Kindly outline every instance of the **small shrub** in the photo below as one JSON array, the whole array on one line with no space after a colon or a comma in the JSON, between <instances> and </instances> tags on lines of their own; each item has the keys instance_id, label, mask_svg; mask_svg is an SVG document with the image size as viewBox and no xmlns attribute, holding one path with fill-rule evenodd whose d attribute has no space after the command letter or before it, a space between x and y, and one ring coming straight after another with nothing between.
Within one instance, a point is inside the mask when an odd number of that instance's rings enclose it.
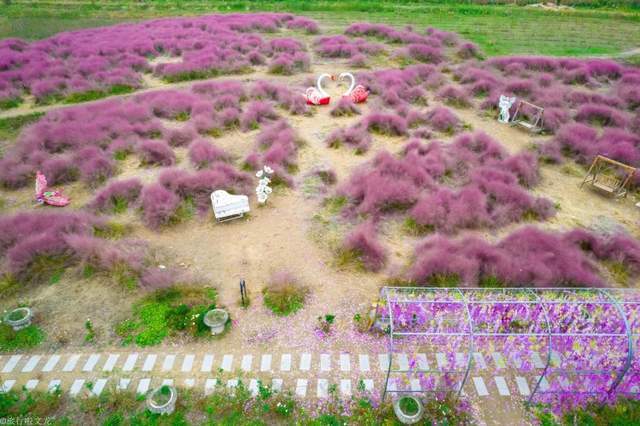
<instances>
[{"instance_id":1,"label":"small shrub","mask_svg":"<svg viewBox=\"0 0 640 426\"><path fill-rule=\"evenodd\" d=\"M268 285L263 291L264 303L274 314L281 316L287 316L296 312L302 308L308 294L308 290L300 284L296 277L291 273L287 271L277 271L271 277Z\"/></svg>"}]
</instances>

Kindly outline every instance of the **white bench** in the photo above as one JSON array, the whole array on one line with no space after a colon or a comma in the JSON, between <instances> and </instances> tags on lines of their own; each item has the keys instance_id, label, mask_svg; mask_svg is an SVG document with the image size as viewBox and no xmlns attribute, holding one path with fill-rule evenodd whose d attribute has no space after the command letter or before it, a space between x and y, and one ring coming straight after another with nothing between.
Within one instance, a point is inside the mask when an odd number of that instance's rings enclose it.
<instances>
[{"instance_id":1,"label":"white bench","mask_svg":"<svg viewBox=\"0 0 640 426\"><path fill-rule=\"evenodd\" d=\"M250 210L248 198L246 195L233 195L223 190L217 190L211 193L211 200L215 218L219 222L236 219L241 217Z\"/></svg>"}]
</instances>

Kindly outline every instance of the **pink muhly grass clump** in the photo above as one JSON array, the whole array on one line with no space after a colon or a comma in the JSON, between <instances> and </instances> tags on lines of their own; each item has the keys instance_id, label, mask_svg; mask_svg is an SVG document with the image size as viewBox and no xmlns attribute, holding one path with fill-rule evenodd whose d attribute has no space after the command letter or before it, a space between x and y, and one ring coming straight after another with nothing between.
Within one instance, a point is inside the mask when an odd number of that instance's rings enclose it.
<instances>
[{"instance_id":1,"label":"pink muhly grass clump","mask_svg":"<svg viewBox=\"0 0 640 426\"><path fill-rule=\"evenodd\" d=\"M433 133L428 128L422 127L415 130L411 133L411 138L425 139L427 140L432 138L433 137Z\"/></svg>"},{"instance_id":2,"label":"pink muhly grass clump","mask_svg":"<svg viewBox=\"0 0 640 426\"><path fill-rule=\"evenodd\" d=\"M570 123L561 127L557 133L555 139L564 152L571 154L575 157L578 162L582 163L586 163L590 162L597 152L596 141L597 135L597 131L593 128L580 123Z\"/></svg>"},{"instance_id":3,"label":"pink muhly grass clump","mask_svg":"<svg viewBox=\"0 0 640 426\"><path fill-rule=\"evenodd\" d=\"M157 229L168 224L175 220L175 216L181 200L176 194L159 184L152 184L144 187L141 194L141 203L143 215L144 224L153 229Z\"/></svg>"},{"instance_id":4,"label":"pink muhly grass clump","mask_svg":"<svg viewBox=\"0 0 640 426\"><path fill-rule=\"evenodd\" d=\"M461 126L460 120L450 109L443 107L435 107L427 113L427 119L430 126L437 131L445 133L455 133Z\"/></svg>"},{"instance_id":5,"label":"pink muhly grass clump","mask_svg":"<svg viewBox=\"0 0 640 426\"><path fill-rule=\"evenodd\" d=\"M629 125L629 129L633 132L640 134L640 111L639 111L630 122Z\"/></svg>"},{"instance_id":6,"label":"pink muhly grass clump","mask_svg":"<svg viewBox=\"0 0 640 426\"><path fill-rule=\"evenodd\" d=\"M286 27L290 29L303 29L308 34L316 34L319 32L319 28L316 22L310 19L302 17L297 17L287 22Z\"/></svg>"},{"instance_id":7,"label":"pink muhly grass clump","mask_svg":"<svg viewBox=\"0 0 640 426\"><path fill-rule=\"evenodd\" d=\"M420 229L439 230L446 232L452 232L462 228L477 228L489 224L489 218L487 212L487 203L485 195L479 189L469 187L456 192L446 188L441 188L419 200L409 213L410 217Z\"/></svg>"},{"instance_id":8,"label":"pink muhly grass clump","mask_svg":"<svg viewBox=\"0 0 640 426\"><path fill-rule=\"evenodd\" d=\"M263 101L254 101L249 103L240 118L240 126L243 131L253 130L258 128L260 124L279 118L276 112L275 112L271 103Z\"/></svg>"},{"instance_id":9,"label":"pink muhly grass clump","mask_svg":"<svg viewBox=\"0 0 640 426\"><path fill-rule=\"evenodd\" d=\"M211 207L210 200L210 194L216 190L225 190L234 194L247 194L252 188L253 179L251 175L237 171L233 166L220 162L212 164L209 168L194 173L190 173L184 170L174 168L163 171L159 177L159 183L163 186L179 195L183 200L190 199L195 205L199 212L203 214L209 211Z\"/></svg>"},{"instance_id":10,"label":"pink muhly grass clump","mask_svg":"<svg viewBox=\"0 0 640 426\"><path fill-rule=\"evenodd\" d=\"M307 72L310 68L310 59L309 55L303 52L296 52L295 54L281 53L274 57L268 65L268 72L272 74L287 75L292 75L298 72Z\"/></svg>"},{"instance_id":11,"label":"pink muhly grass clump","mask_svg":"<svg viewBox=\"0 0 640 426\"><path fill-rule=\"evenodd\" d=\"M213 163L219 161L227 162L230 158L226 152L204 139L197 139L189 145L189 158L194 167L199 168L207 168Z\"/></svg>"},{"instance_id":12,"label":"pink muhly grass clump","mask_svg":"<svg viewBox=\"0 0 640 426\"><path fill-rule=\"evenodd\" d=\"M166 139L170 146L174 147L185 146L189 144L197 135L196 131L191 125L179 128L169 129L166 133Z\"/></svg>"},{"instance_id":13,"label":"pink muhly grass clump","mask_svg":"<svg viewBox=\"0 0 640 426\"><path fill-rule=\"evenodd\" d=\"M144 289L148 291L162 289L170 287L185 281L189 279L189 275L183 269L179 269L175 267L170 267L162 269L152 266L144 269L140 274L139 284Z\"/></svg>"},{"instance_id":14,"label":"pink muhly grass clump","mask_svg":"<svg viewBox=\"0 0 640 426\"><path fill-rule=\"evenodd\" d=\"M419 193L422 187L431 184L432 180L429 174L423 169L419 168L408 162L397 158L385 151L381 151L374 159L372 163L364 165L355 171L346 183L339 189L338 193L347 197L350 201L349 211L359 214L370 215L376 217L384 213L396 210L405 210L413 205L418 198Z\"/></svg>"},{"instance_id":15,"label":"pink muhly grass clump","mask_svg":"<svg viewBox=\"0 0 640 426\"><path fill-rule=\"evenodd\" d=\"M92 235L94 227L99 226L100 222L96 217L86 213L66 212L47 213L37 212L19 213L10 216L6 215L0 218L0 254L5 259L0 269L12 275L21 282L26 284L44 281L53 274L72 264L76 255L71 247L66 243L65 238L70 235L79 235L88 236Z\"/></svg>"},{"instance_id":16,"label":"pink muhly grass clump","mask_svg":"<svg viewBox=\"0 0 640 426\"><path fill-rule=\"evenodd\" d=\"M18 159L9 156L4 158L0 159L0 183L3 187L11 189L17 189L33 182L34 174L33 167Z\"/></svg>"},{"instance_id":17,"label":"pink muhly grass clump","mask_svg":"<svg viewBox=\"0 0 640 426\"><path fill-rule=\"evenodd\" d=\"M12 215L5 215L0 218L0 255L4 255L8 249L31 235L47 234L51 234L58 237L65 234L82 234L87 235L91 234L93 226L99 222L95 216L86 213L72 212L22 212Z\"/></svg>"},{"instance_id":18,"label":"pink muhly grass clump","mask_svg":"<svg viewBox=\"0 0 640 426\"><path fill-rule=\"evenodd\" d=\"M303 142L285 120L280 120L265 128L257 135L257 149L245 159L245 163L253 168L260 168L265 165L270 166L274 171L273 179L275 183L283 183L289 186L293 185L293 180L289 173L295 171L297 167L297 154L298 148Z\"/></svg>"},{"instance_id":19,"label":"pink muhly grass clump","mask_svg":"<svg viewBox=\"0 0 640 426\"><path fill-rule=\"evenodd\" d=\"M594 125L618 127L625 127L628 121L624 113L605 105L595 104L585 104L580 107L575 117L576 121L589 123Z\"/></svg>"},{"instance_id":20,"label":"pink muhly grass clump","mask_svg":"<svg viewBox=\"0 0 640 426\"><path fill-rule=\"evenodd\" d=\"M602 135L597 141L597 153L630 165L636 166L640 165L640 151L638 148L640 145L640 137L629 133L621 129L613 128L606 128Z\"/></svg>"},{"instance_id":21,"label":"pink muhly grass clump","mask_svg":"<svg viewBox=\"0 0 640 426\"><path fill-rule=\"evenodd\" d=\"M584 229L576 229L563 235L563 239L571 243L585 252L590 253L597 259L602 261L615 262L623 266L625 271L635 275L640 274L640 242L628 235L617 233L609 235L599 235Z\"/></svg>"},{"instance_id":22,"label":"pink muhly grass clump","mask_svg":"<svg viewBox=\"0 0 640 426\"><path fill-rule=\"evenodd\" d=\"M117 212L122 211L136 202L142 189L142 184L140 180L136 178L129 179L111 182L107 186L100 190L89 204L89 207L95 210L103 212Z\"/></svg>"},{"instance_id":23,"label":"pink muhly grass clump","mask_svg":"<svg viewBox=\"0 0 640 426\"><path fill-rule=\"evenodd\" d=\"M351 116L361 114L361 111L358 107L350 98L345 96L346 97L341 97L336 105L330 112L331 116L336 117Z\"/></svg>"},{"instance_id":24,"label":"pink muhly grass clump","mask_svg":"<svg viewBox=\"0 0 640 426\"><path fill-rule=\"evenodd\" d=\"M371 136L369 134L362 126L353 126L348 128L341 128L334 131L328 136L325 142L330 148L339 148L343 143L355 149L357 154L367 152L372 142Z\"/></svg>"},{"instance_id":25,"label":"pink muhly grass clump","mask_svg":"<svg viewBox=\"0 0 640 426\"><path fill-rule=\"evenodd\" d=\"M366 56L360 53L356 54L355 54L349 59L348 63L350 67L357 68L366 68L368 65Z\"/></svg>"},{"instance_id":26,"label":"pink muhly grass clump","mask_svg":"<svg viewBox=\"0 0 640 426\"><path fill-rule=\"evenodd\" d=\"M502 275L505 282L518 286L526 286L530 283L537 287L566 286L574 286L601 287L603 283L592 263L576 248L563 241L561 237L532 227L525 227L511 234L498 243L497 248L503 252L511 254L510 265L503 265Z\"/></svg>"},{"instance_id":27,"label":"pink muhly grass clump","mask_svg":"<svg viewBox=\"0 0 640 426\"><path fill-rule=\"evenodd\" d=\"M79 173L78 167L69 157L55 156L44 161L41 165L40 169L47 179L48 184L53 185L68 183L77 180Z\"/></svg>"},{"instance_id":28,"label":"pink muhly grass clump","mask_svg":"<svg viewBox=\"0 0 640 426\"><path fill-rule=\"evenodd\" d=\"M407 132L407 124L405 119L393 113L371 113L364 118L362 122L366 129L370 132L372 132L390 136L404 136Z\"/></svg>"},{"instance_id":29,"label":"pink muhly grass clump","mask_svg":"<svg viewBox=\"0 0 640 426\"><path fill-rule=\"evenodd\" d=\"M164 118L171 119L184 119L189 117L193 107L199 100L197 96L189 92L177 90L170 90L166 91L161 91L146 93L135 98L138 102L149 105L154 115Z\"/></svg>"},{"instance_id":30,"label":"pink muhly grass clump","mask_svg":"<svg viewBox=\"0 0 640 426\"><path fill-rule=\"evenodd\" d=\"M435 47L430 46L423 44L410 44L404 49L408 56L420 62L425 63L437 64L441 62L445 59L443 52L439 49Z\"/></svg>"},{"instance_id":31,"label":"pink muhly grass clump","mask_svg":"<svg viewBox=\"0 0 640 426\"><path fill-rule=\"evenodd\" d=\"M534 94L536 88L535 84L532 80L528 79L514 79L507 82L504 88L504 92L516 95L518 97L528 97Z\"/></svg>"},{"instance_id":32,"label":"pink muhly grass clump","mask_svg":"<svg viewBox=\"0 0 640 426\"><path fill-rule=\"evenodd\" d=\"M140 142L139 142L137 147L140 158L143 165L149 165L170 166L174 164L176 160L173 150L163 141L145 140Z\"/></svg>"},{"instance_id":33,"label":"pink muhly grass clump","mask_svg":"<svg viewBox=\"0 0 640 426\"><path fill-rule=\"evenodd\" d=\"M538 160L534 154L527 152L523 152L511 156L501 162L500 167L510 172L517 177L520 185L526 188L531 188L538 184L540 180L538 165Z\"/></svg>"},{"instance_id":34,"label":"pink muhly grass clump","mask_svg":"<svg viewBox=\"0 0 640 426\"><path fill-rule=\"evenodd\" d=\"M595 267L581 251L572 244L564 241L562 237L531 227L526 227L517 230L496 244L492 245L476 237L468 237L461 240L453 240L440 236L429 237L415 249L416 259L410 271L410 278L420 285L437 283L443 276L455 277L456 284L465 287L481 285L491 278L507 286L524 287L586 286L591 287L600 287L604 284Z\"/></svg>"},{"instance_id":35,"label":"pink muhly grass clump","mask_svg":"<svg viewBox=\"0 0 640 426\"><path fill-rule=\"evenodd\" d=\"M467 42L461 44L455 54L462 59L467 59L478 58L482 56L479 47L473 43Z\"/></svg>"},{"instance_id":36,"label":"pink muhly grass clump","mask_svg":"<svg viewBox=\"0 0 640 426\"><path fill-rule=\"evenodd\" d=\"M437 94L437 98L441 100L445 103L449 105L462 108L470 106L470 101L466 94L462 90L454 86L450 85L441 89Z\"/></svg>"},{"instance_id":37,"label":"pink muhly grass clump","mask_svg":"<svg viewBox=\"0 0 640 426\"><path fill-rule=\"evenodd\" d=\"M342 249L345 253L349 253L361 261L365 269L375 272L381 270L386 262L387 255L383 246L377 241L375 227L372 222L369 221L359 225L346 236L343 243Z\"/></svg>"},{"instance_id":38,"label":"pink muhly grass clump","mask_svg":"<svg viewBox=\"0 0 640 426\"><path fill-rule=\"evenodd\" d=\"M74 159L79 166L80 177L82 180L90 185L98 184L103 182L113 174L114 170L114 163L113 159L100 149L96 147L89 146L76 152Z\"/></svg>"},{"instance_id":39,"label":"pink muhly grass clump","mask_svg":"<svg viewBox=\"0 0 640 426\"><path fill-rule=\"evenodd\" d=\"M273 38L269 43L269 47L272 52L285 52L290 54L294 54L299 51L304 50L303 45L298 41L294 39L290 38Z\"/></svg>"},{"instance_id":40,"label":"pink muhly grass clump","mask_svg":"<svg viewBox=\"0 0 640 426\"><path fill-rule=\"evenodd\" d=\"M507 171L503 171L498 168L481 167L473 171L471 178L472 184L478 187L488 198L488 212L493 226L501 226L524 219L544 220L554 215L556 210L550 200L543 198L534 198L517 183L517 177Z\"/></svg>"},{"instance_id":41,"label":"pink muhly grass clump","mask_svg":"<svg viewBox=\"0 0 640 426\"><path fill-rule=\"evenodd\" d=\"M552 108L545 108L543 118L543 124L544 130L550 133L554 133L559 130L561 126L568 122L570 119L569 113L565 109L561 108Z\"/></svg>"}]
</instances>

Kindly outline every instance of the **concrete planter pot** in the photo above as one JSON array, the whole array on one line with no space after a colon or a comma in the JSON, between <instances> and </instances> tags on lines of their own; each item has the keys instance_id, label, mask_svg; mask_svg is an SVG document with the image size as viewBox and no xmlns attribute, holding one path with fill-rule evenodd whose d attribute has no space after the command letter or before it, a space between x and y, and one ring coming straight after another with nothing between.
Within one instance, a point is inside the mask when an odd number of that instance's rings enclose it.
<instances>
[{"instance_id":1,"label":"concrete planter pot","mask_svg":"<svg viewBox=\"0 0 640 426\"><path fill-rule=\"evenodd\" d=\"M399 421L403 424L416 424L421 420L424 414L424 408L422 403L418 398L411 396L404 396L394 401L393 406L394 412Z\"/></svg>"},{"instance_id":2,"label":"concrete planter pot","mask_svg":"<svg viewBox=\"0 0 640 426\"><path fill-rule=\"evenodd\" d=\"M207 312L203 320L204 324L208 326L211 330L211 335L217 335L223 333L226 324L229 318L229 315L227 311L223 309L214 309Z\"/></svg>"},{"instance_id":3,"label":"concrete planter pot","mask_svg":"<svg viewBox=\"0 0 640 426\"><path fill-rule=\"evenodd\" d=\"M14 331L18 331L27 327L32 323L33 313L31 309L26 307L21 307L13 310L8 313L4 318L4 322L10 326L11 326Z\"/></svg>"},{"instance_id":4,"label":"concrete planter pot","mask_svg":"<svg viewBox=\"0 0 640 426\"><path fill-rule=\"evenodd\" d=\"M177 389L172 386L162 386L155 389L147 396L147 408L153 413L164 415L169 415L174 412L177 399Z\"/></svg>"}]
</instances>

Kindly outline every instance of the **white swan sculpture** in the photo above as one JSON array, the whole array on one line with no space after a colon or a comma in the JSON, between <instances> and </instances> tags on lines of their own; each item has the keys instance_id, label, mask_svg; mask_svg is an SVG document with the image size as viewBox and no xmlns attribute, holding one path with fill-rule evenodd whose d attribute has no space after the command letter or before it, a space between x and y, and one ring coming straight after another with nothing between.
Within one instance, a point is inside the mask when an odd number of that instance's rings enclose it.
<instances>
[{"instance_id":1,"label":"white swan sculpture","mask_svg":"<svg viewBox=\"0 0 640 426\"><path fill-rule=\"evenodd\" d=\"M352 73L344 72L339 75L339 80L343 80L348 77L351 81L349 89L342 95L345 97L350 97L354 103L361 103L366 101L370 92L362 85L356 85L356 80Z\"/></svg>"},{"instance_id":2,"label":"white swan sculpture","mask_svg":"<svg viewBox=\"0 0 640 426\"><path fill-rule=\"evenodd\" d=\"M306 100L308 105L325 105L329 104L330 100L330 96L326 93L322 87L322 80L325 78L330 78L331 80L335 80L335 76L324 73L326 74L321 74L318 78L316 87L308 87L303 96L304 96Z\"/></svg>"}]
</instances>

